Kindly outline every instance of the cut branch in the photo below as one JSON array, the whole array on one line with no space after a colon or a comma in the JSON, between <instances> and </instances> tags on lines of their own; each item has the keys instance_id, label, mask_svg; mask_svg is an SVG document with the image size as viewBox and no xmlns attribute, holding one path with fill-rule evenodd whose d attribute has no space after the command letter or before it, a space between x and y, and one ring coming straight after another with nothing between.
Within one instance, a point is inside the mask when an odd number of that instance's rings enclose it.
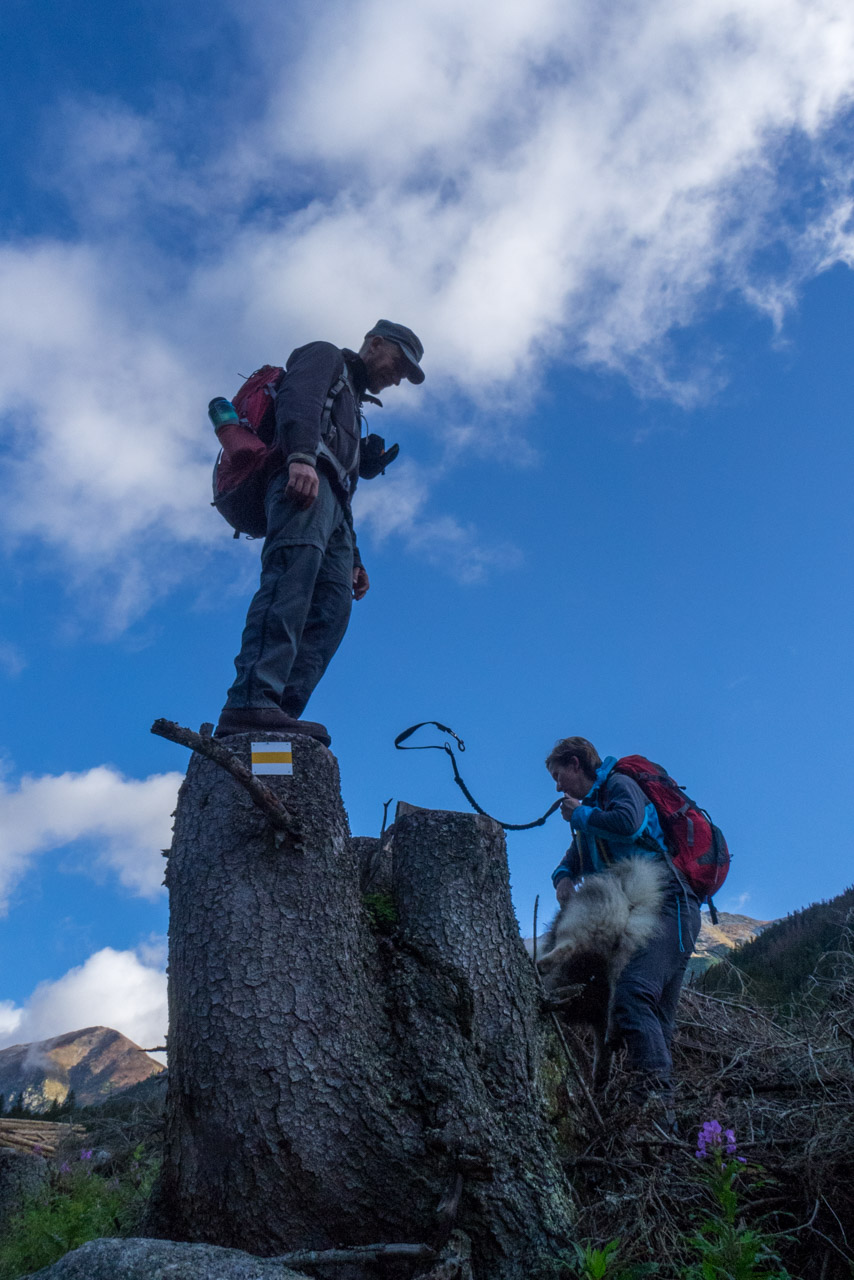
<instances>
[{"instance_id":1,"label":"cut branch","mask_svg":"<svg viewBox=\"0 0 854 1280\"><path fill-rule=\"evenodd\" d=\"M269 788L258 780L244 764L232 752L212 738L204 736L163 718L158 718L151 727L151 732L208 757L227 772L246 790L253 802L263 812L272 827L298 837L299 829L295 815L283 805Z\"/></svg>"},{"instance_id":2,"label":"cut branch","mask_svg":"<svg viewBox=\"0 0 854 1280\"><path fill-rule=\"evenodd\" d=\"M335 1249L299 1251L277 1256L271 1260L282 1264L290 1268L330 1264L340 1264L358 1262L372 1262L384 1259L402 1259L412 1261L434 1261L438 1256L437 1251L425 1244L376 1244Z\"/></svg>"}]
</instances>

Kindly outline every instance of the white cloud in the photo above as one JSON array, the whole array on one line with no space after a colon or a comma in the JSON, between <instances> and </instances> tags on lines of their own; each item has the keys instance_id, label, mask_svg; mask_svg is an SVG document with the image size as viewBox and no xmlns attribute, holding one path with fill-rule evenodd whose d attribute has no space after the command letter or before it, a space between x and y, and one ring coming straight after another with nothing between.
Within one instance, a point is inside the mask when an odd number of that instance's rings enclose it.
<instances>
[{"instance_id":1,"label":"white cloud","mask_svg":"<svg viewBox=\"0 0 854 1280\"><path fill-rule=\"evenodd\" d=\"M424 514L434 482L441 477L441 471L428 478L412 464L403 461L378 484L360 487L354 501L354 514L359 529L369 531L379 544L392 537L433 564L444 568L451 576L464 583L481 582L491 570L514 567L521 562L521 552L510 543L486 543L472 524L465 525L452 517L432 518Z\"/></svg>"},{"instance_id":2,"label":"white cloud","mask_svg":"<svg viewBox=\"0 0 854 1280\"><path fill-rule=\"evenodd\" d=\"M127 779L113 769L101 765L84 773L24 778L15 786L0 781L0 908L6 909L10 892L39 853L85 839L96 845L98 864L112 871L130 892L151 899L160 894L164 863L160 851L171 842L171 817L182 775L175 773L155 775L143 780Z\"/></svg>"},{"instance_id":3,"label":"white cloud","mask_svg":"<svg viewBox=\"0 0 854 1280\"><path fill-rule=\"evenodd\" d=\"M349 11L346 36L330 49L327 24L271 109L272 144L334 180L333 193L296 219L280 238L305 273L339 261L346 245L359 246L347 274L370 297L370 280L391 284L394 301L417 315L439 373L454 371L465 381L511 377L527 367L539 344L561 344L575 358L631 370L641 357L648 380L666 389L670 380L652 346L674 325L689 321L708 286L716 283L762 295L751 275L751 254L767 240L769 219L779 222L782 180L775 171L783 143L794 133L813 141L852 100L854 12L839 2L706 0L688 7L670 0L608 8L549 0L527 6L456 5L440 0L392 25L380 0L371 0ZM819 160L831 209L850 170L846 156ZM822 256L813 252L806 274L820 268Z\"/></svg>"},{"instance_id":4,"label":"white cloud","mask_svg":"<svg viewBox=\"0 0 854 1280\"><path fill-rule=\"evenodd\" d=\"M207 505L211 469L204 458L204 401L195 361L171 344L168 330L155 327L150 310L129 308L128 292L139 284L123 259L111 261L92 248L44 244L0 251L0 336L4 351L0 395L18 451L11 468L13 491L4 519L19 534L36 533L54 543L66 542L73 556L106 561L146 531L158 531L180 540L210 538L215 529Z\"/></svg>"},{"instance_id":5,"label":"white cloud","mask_svg":"<svg viewBox=\"0 0 854 1280\"><path fill-rule=\"evenodd\" d=\"M349 0L307 12L290 65L268 49L247 83L236 65L234 83L253 94L254 127L181 160L163 118L136 116L121 103L66 104L63 160L56 173L86 233L79 243L17 243L0 250L0 334L6 358L0 380L0 411L17 431L18 453L2 518L11 532L44 540L75 565L113 573L116 628L177 579L224 533L206 503L213 443L204 419L204 403L265 359L282 360L290 347L315 336L352 344L380 314L411 323L426 341L427 384L396 395L407 413L431 408L441 435L442 403L462 391L482 408L506 402L523 376L529 407L544 363L555 360L621 371L640 389L688 403L713 392L725 375L712 355L705 366L675 355L669 336L733 295L782 325L804 281L838 261L853 263L850 144L840 124L854 97L854 11L846 0L656 0L618 5L542 0L519 5L441 0L389 17L382 0ZM406 545L419 556L441 541L477 550L478 537L399 477L384 493L363 501L365 515L377 531L407 516ZM240 9L249 28L277 31L278 18L261 0ZM157 239L167 205L184 218L171 249Z\"/></svg>"},{"instance_id":6,"label":"white cloud","mask_svg":"<svg viewBox=\"0 0 854 1280\"><path fill-rule=\"evenodd\" d=\"M745 914L753 896L750 891L745 891L740 894L720 897L716 900L716 904L719 910L735 914Z\"/></svg>"},{"instance_id":7,"label":"white cloud","mask_svg":"<svg viewBox=\"0 0 854 1280\"><path fill-rule=\"evenodd\" d=\"M164 1044L168 1024L166 982L162 947L149 947L120 952L108 946L93 954L81 965L71 969L59 979L40 983L22 1007L16 1007L9 1001L0 1001L0 1047L42 1040L91 1026L106 1026L120 1032L144 1048Z\"/></svg>"},{"instance_id":8,"label":"white cloud","mask_svg":"<svg viewBox=\"0 0 854 1280\"><path fill-rule=\"evenodd\" d=\"M176 100L152 116L142 116L117 99L106 99L91 95L78 100L71 98L62 102L56 133L48 142L40 176L46 184L62 190L83 225L126 223L128 216L143 207L157 206L161 216L176 211L188 212L198 217L209 214L208 191L192 170L183 169L168 145L168 138L182 127L175 113ZM220 174L220 188L227 186L227 175Z\"/></svg>"},{"instance_id":9,"label":"white cloud","mask_svg":"<svg viewBox=\"0 0 854 1280\"><path fill-rule=\"evenodd\" d=\"M11 678L16 678L27 667L27 661L19 647L9 642L0 641L0 668Z\"/></svg>"},{"instance_id":10,"label":"white cloud","mask_svg":"<svg viewBox=\"0 0 854 1280\"><path fill-rule=\"evenodd\" d=\"M2 1000L0 1004L0 1047L16 1042L15 1034L23 1019L23 1010L15 1006L13 1002L8 1000Z\"/></svg>"}]
</instances>

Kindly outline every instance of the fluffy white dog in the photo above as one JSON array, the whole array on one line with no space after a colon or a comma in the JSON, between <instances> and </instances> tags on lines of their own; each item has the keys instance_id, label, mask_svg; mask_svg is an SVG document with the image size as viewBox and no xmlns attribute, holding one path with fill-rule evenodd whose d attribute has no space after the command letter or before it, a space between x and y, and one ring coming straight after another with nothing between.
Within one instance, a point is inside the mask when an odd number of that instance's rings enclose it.
<instances>
[{"instance_id":1,"label":"fluffy white dog","mask_svg":"<svg viewBox=\"0 0 854 1280\"><path fill-rule=\"evenodd\" d=\"M598 1088L606 1082L610 1067L609 1021L614 989L619 975L633 955L648 943L660 928L660 911L667 874L666 864L641 857L618 861L609 871L589 876L561 907L548 932L538 942L537 963L547 994L552 998L561 1016L571 1024L591 1024L595 1039L593 1081Z\"/></svg>"}]
</instances>

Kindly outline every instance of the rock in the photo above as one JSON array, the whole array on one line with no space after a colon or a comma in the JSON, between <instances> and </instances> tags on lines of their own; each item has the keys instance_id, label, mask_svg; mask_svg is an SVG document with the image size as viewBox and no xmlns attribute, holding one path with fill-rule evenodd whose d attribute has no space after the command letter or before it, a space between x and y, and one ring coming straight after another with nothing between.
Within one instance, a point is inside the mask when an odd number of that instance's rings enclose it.
<instances>
[{"instance_id":1,"label":"rock","mask_svg":"<svg viewBox=\"0 0 854 1280\"><path fill-rule=\"evenodd\" d=\"M27 1280L307 1280L302 1274L285 1268L275 1260L258 1258L241 1251L202 1244L178 1243L163 1240L102 1238L92 1241L67 1254L57 1262L32 1274Z\"/></svg>"},{"instance_id":2,"label":"rock","mask_svg":"<svg viewBox=\"0 0 854 1280\"><path fill-rule=\"evenodd\" d=\"M48 1173L48 1163L42 1157L8 1149L0 1149L0 1235L4 1232L10 1219L20 1210L24 1202L45 1183Z\"/></svg>"}]
</instances>

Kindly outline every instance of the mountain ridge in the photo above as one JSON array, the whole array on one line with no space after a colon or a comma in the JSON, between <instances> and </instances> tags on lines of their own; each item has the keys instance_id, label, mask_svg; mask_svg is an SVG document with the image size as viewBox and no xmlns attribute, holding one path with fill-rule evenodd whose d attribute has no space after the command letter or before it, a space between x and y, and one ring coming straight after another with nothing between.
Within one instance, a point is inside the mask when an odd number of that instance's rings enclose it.
<instances>
[{"instance_id":1,"label":"mountain ridge","mask_svg":"<svg viewBox=\"0 0 854 1280\"><path fill-rule=\"evenodd\" d=\"M111 1028L96 1025L43 1040L11 1046L0 1051L0 1091L8 1106L14 1101L36 1111L46 1110L53 1102L62 1104L73 1089L78 1105L90 1105L105 1101L116 1093L163 1071L163 1066L127 1037Z\"/></svg>"},{"instance_id":2,"label":"mountain ridge","mask_svg":"<svg viewBox=\"0 0 854 1280\"><path fill-rule=\"evenodd\" d=\"M722 959L728 958L735 949L749 943L775 922L756 919L742 914L719 911L717 923L713 923L709 914L704 911L701 916L701 927L690 962L691 971L697 973L704 971Z\"/></svg>"}]
</instances>

